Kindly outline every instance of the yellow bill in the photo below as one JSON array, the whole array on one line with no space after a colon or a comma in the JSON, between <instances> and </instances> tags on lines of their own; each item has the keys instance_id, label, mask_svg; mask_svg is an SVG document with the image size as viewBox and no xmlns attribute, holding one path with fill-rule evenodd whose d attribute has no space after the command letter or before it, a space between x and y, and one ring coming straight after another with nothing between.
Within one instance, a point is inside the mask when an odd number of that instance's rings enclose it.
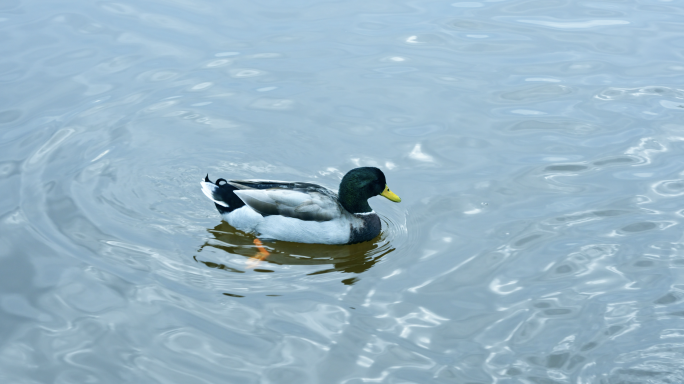
<instances>
[{"instance_id":1,"label":"yellow bill","mask_svg":"<svg viewBox=\"0 0 684 384\"><path fill-rule=\"evenodd\" d=\"M394 202L401 202L401 198L391 191L390 190L387 184L384 190L380 195Z\"/></svg>"}]
</instances>

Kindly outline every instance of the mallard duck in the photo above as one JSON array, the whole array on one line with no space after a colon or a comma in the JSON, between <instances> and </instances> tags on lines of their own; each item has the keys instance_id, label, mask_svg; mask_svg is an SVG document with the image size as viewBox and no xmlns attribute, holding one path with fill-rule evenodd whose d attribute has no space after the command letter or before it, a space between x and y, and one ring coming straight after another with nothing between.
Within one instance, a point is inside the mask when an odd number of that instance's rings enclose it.
<instances>
[{"instance_id":1,"label":"mallard duck","mask_svg":"<svg viewBox=\"0 0 684 384\"><path fill-rule=\"evenodd\" d=\"M257 180L231 180L219 179L214 183L206 176L201 183L203 193L212 200L225 221L239 230L256 234L259 238L305 243L334 244L350 244L368 241L379 235L381 228L380 219L368 204L368 198L379 195L396 203L402 200L388 188L384 174L380 169L373 167L354 168L346 174L341 181L338 194L324 187L312 183Z\"/></svg>"}]
</instances>

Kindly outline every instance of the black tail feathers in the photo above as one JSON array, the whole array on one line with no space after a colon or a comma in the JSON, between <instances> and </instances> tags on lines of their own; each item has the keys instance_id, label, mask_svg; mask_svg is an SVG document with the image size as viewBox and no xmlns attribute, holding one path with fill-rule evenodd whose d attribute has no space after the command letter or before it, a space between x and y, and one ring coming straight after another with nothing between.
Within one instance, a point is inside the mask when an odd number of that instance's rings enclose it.
<instances>
[{"instance_id":1,"label":"black tail feathers","mask_svg":"<svg viewBox=\"0 0 684 384\"><path fill-rule=\"evenodd\" d=\"M215 205L220 214L228 213L240 208L246 204L233 192L239 188L237 188L231 185L224 178L218 178L214 184L216 187L213 188L212 194L215 201L219 201L225 203L226 206L215 202ZM204 181L208 183L212 183L207 174L205 177Z\"/></svg>"}]
</instances>

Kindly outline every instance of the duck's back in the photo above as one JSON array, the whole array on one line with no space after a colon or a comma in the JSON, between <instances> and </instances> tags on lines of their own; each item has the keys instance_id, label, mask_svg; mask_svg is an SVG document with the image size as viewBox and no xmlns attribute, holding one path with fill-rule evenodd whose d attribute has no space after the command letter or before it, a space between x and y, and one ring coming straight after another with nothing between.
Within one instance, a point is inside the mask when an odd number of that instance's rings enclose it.
<instances>
[{"instance_id":1,"label":"duck's back","mask_svg":"<svg viewBox=\"0 0 684 384\"><path fill-rule=\"evenodd\" d=\"M342 215L342 208L337 199L337 195L326 188L311 183L291 183L252 181L248 182L240 181L230 181L229 183L237 188L235 194L247 205L265 217L276 216L282 216L307 221L324 222L339 219Z\"/></svg>"}]
</instances>

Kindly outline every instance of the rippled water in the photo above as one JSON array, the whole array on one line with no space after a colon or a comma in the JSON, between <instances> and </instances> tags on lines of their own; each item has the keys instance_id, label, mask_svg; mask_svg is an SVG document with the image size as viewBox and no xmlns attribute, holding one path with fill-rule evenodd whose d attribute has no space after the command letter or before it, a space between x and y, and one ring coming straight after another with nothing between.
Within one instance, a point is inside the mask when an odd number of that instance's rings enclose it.
<instances>
[{"instance_id":1,"label":"rippled water","mask_svg":"<svg viewBox=\"0 0 684 384\"><path fill-rule=\"evenodd\" d=\"M4 383L605 383L684 383L684 160L684 11L678 1L310 1L225 2L188 0L102 2L0 0L0 327L0 381ZM226 225L199 189L200 178L266 178L315 182L335 189L346 170L367 165L382 167L401 204L375 198L370 203L383 219L383 234L372 242L343 247L267 242L271 256L252 270L247 264L257 251L250 236Z\"/></svg>"}]
</instances>

